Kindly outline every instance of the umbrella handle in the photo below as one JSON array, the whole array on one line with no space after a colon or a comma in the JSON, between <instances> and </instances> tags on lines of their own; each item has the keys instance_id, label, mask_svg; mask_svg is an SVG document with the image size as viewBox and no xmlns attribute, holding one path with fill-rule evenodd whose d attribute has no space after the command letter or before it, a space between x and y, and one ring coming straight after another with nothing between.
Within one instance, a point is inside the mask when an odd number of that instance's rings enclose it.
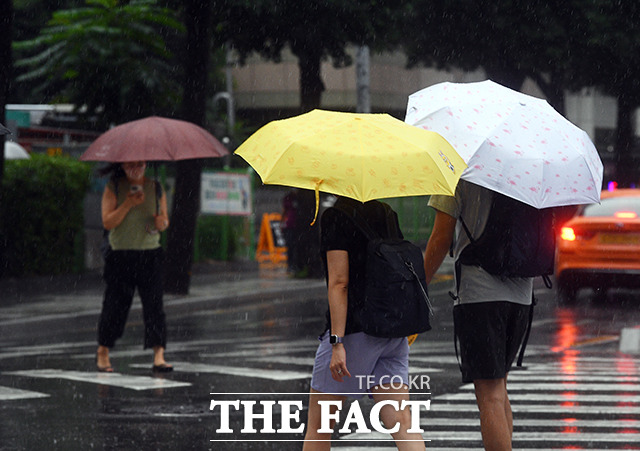
<instances>
[{"instance_id":1,"label":"umbrella handle","mask_svg":"<svg viewBox=\"0 0 640 451\"><path fill-rule=\"evenodd\" d=\"M310 226L312 226L316 223L317 216L319 209L319 186L323 181L321 178L321 180L315 182L315 211L313 220L310 224Z\"/></svg>"},{"instance_id":2,"label":"umbrella handle","mask_svg":"<svg viewBox=\"0 0 640 451\"><path fill-rule=\"evenodd\" d=\"M155 177L154 184L154 188L156 204L156 215L159 215L160 211L160 200L158 194L158 188L156 184L159 184L158 177L158 169L157 165L158 164L154 165L154 179Z\"/></svg>"}]
</instances>

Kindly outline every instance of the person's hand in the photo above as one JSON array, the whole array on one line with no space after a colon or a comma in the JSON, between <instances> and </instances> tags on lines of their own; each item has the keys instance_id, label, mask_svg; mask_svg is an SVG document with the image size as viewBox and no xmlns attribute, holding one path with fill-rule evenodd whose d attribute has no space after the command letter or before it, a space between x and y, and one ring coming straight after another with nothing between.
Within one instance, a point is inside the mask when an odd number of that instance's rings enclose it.
<instances>
[{"instance_id":1,"label":"person's hand","mask_svg":"<svg viewBox=\"0 0 640 451\"><path fill-rule=\"evenodd\" d=\"M346 365L346 351L343 344L336 344L332 350L332 356L330 364L330 368L331 374L333 379L339 382L343 382L343 376L351 377Z\"/></svg>"},{"instance_id":2,"label":"person's hand","mask_svg":"<svg viewBox=\"0 0 640 451\"><path fill-rule=\"evenodd\" d=\"M131 192L127 194L127 200L129 203L131 207L137 206L143 204L145 199L145 196L143 191L137 191L139 192L131 193Z\"/></svg>"},{"instance_id":3,"label":"person's hand","mask_svg":"<svg viewBox=\"0 0 640 451\"><path fill-rule=\"evenodd\" d=\"M167 229L169 224L167 219L162 215L154 215L154 218L155 228L161 232Z\"/></svg>"}]
</instances>

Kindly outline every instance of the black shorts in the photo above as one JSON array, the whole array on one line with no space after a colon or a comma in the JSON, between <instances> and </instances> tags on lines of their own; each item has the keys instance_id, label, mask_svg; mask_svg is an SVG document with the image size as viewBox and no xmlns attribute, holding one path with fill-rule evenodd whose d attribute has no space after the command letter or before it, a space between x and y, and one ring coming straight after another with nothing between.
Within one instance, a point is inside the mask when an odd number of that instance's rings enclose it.
<instances>
[{"instance_id":1,"label":"black shorts","mask_svg":"<svg viewBox=\"0 0 640 451\"><path fill-rule=\"evenodd\" d=\"M462 378L464 383L469 383L479 379L499 379L505 377L510 370L524 337L528 324L530 306L503 301L455 305L453 310L455 339L459 344Z\"/></svg>"}]
</instances>

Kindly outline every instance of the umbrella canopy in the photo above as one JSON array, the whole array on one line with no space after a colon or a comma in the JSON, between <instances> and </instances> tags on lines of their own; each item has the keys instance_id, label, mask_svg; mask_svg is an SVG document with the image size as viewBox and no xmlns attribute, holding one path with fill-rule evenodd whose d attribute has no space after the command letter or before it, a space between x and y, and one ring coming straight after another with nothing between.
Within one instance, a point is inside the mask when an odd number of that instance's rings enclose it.
<instances>
[{"instance_id":1,"label":"umbrella canopy","mask_svg":"<svg viewBox=\"0 0 640 451\"><path fill-rule=\"evenodd\" d=\"M5 141L4 146L4 157L6 160L13 159L29 159L30 157L29 153L20 145L12 141Z\"/></svg>"},{"instance_id":2,"label":"umbrella canopy","mask_svg":"<svg viewBox=\"0 0 640 451\"><path fill-rule=\"evenodd\" d=\"M488 80L476 83L440 83L410 95L405 122L418 127L440 133L451 143L468 165L462 178L514 198L538 208L599 202L603 173L603 166L597 151L587 134L562 116L544 100L523 94Z\"/></svg>"},{"instance_id":3,"label":"umbrella canopy","mask_svg":"<svg viewBox=\"0 0 640 451\"><path fill-rule=\"evenodd\" d=\"M374 199L431 194L452 194L462 172L466 166L460 157L446 140L436 133L412 127L386 114L359 114L317 110L291 118L271 122L260 129L245 141L235 152L247 161L258 172L264 184L275 184L322 191L352 198L363 202Z\"/></svg>"},{"instance_id":4,"label":"umbrella canopy","mask_svg":"<svg viewBox=\"0 0 640 451\"><path fill-rule=\"evenodd\" d=\"M97 138L87 149L79 159L89 161L125 162L130 161L158 161L221 157L229 153L225 146L206 130L192 123L180 120L152 116L146 118L125 123L108 130Z\"/></svg>"}]
</instances>

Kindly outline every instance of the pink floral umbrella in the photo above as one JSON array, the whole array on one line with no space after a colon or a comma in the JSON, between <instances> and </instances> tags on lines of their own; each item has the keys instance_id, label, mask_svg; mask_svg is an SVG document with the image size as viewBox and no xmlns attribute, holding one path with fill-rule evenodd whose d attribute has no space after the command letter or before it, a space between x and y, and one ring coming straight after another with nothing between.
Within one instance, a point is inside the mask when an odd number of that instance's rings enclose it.
<instances>
[{"instance_id":1,"label":"pink floral umbrella","mask_svg":"<svg viewBox=\"0 0 640 451\"><path fill-rule=\"evenodd\" d=\"M599 202L603 173L603 166L597 151L587 134L562 116L544 100L523 94L488 80L475 83L440 83L412 94L409 99L405 122L422 128L440 133L457 151L468 165L461 178L504 194L538 208Z\"/></svg>"}]
</instances>

